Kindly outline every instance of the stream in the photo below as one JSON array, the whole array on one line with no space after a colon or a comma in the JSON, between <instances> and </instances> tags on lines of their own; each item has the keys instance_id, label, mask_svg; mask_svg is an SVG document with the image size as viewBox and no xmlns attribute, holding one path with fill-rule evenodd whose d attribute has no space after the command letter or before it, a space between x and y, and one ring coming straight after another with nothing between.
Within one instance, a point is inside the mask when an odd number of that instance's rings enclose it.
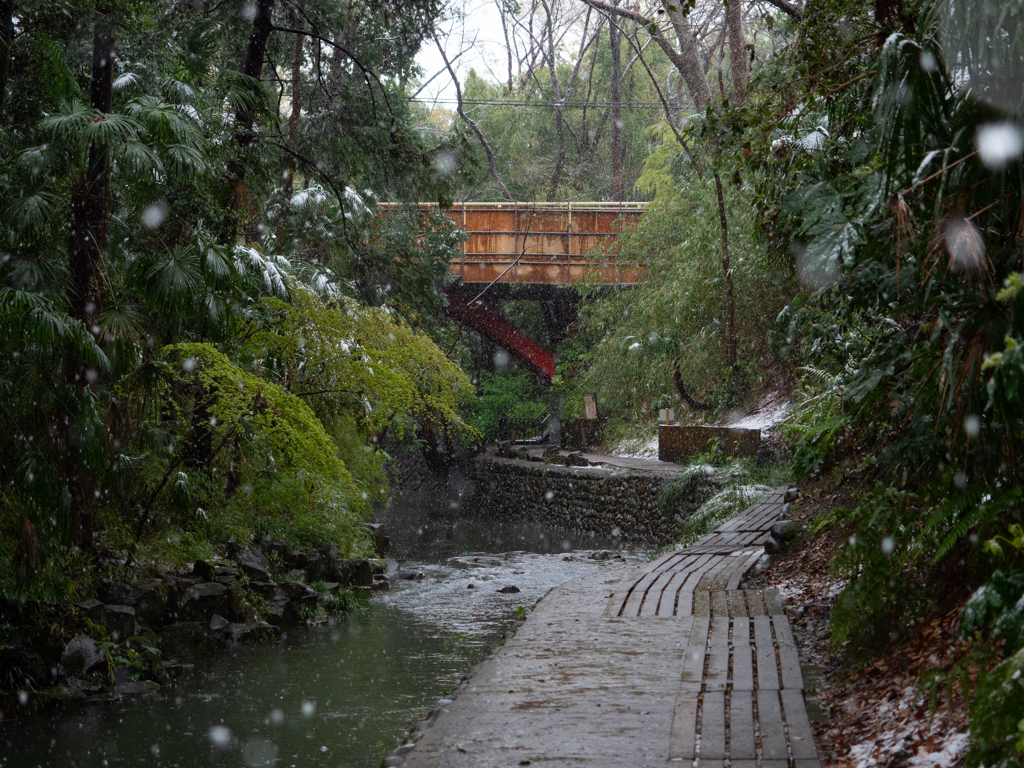
<instances>
[{"instance_id":1,"label":"stream","mask_svg":"<svg viewBox=\"0 0 1024 768\"><path fill-rule=\"evenodd\" d=\"M393 540L389 558L393 588L374 595L367 608L339 617L326 626L291 631L277 643L241 646L195 664L195 672L156 693L135 700L92 704L63 715L34 717L0 723L0 768L89 768L105 766L142 766L190 768L197 766L277 766L281 768L375 768L415 724L518 624L517 608L531 606L554 586L603 566L589 555L595 550L620 550L616 540L580 539L546 530L537 525L496 521L484 514L464 512L454 500L400 497L378 517ZM646 557L645 551L622 552L628 560ZM519 593L498 592L514 585ZM405 581L403 574L423 577Z\"/></svg>"}]
</instances>

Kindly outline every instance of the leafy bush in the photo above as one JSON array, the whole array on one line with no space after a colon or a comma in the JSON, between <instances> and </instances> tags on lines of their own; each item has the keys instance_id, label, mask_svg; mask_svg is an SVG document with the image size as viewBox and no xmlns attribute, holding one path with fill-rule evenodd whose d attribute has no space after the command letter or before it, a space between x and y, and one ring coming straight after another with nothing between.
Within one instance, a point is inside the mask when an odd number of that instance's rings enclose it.
<instances>
[{"instance_id":1,"label":"leafy bush","mask_svg":"<svg viewBox=\"0 0 1024 768\"><path fill-rule=\"evenodd\" d=\"M498 434L499 420L502 416L516 418L539 419L547 412L547 393L530 374L522 372L512 374L482 373L479 381L477 399L463 401L467 423L489 440L495 440Z\"/></svg>"},{"instance_id":2,"label":"leafy bush","mask_svg":"<svg viewBox=\"0 0 1024 768\"><path fill-rule=\"evenodd\" d=\"M621 235L619 259L641 263L648 274L645 283L586 304L582 316L586 331L595 337L595 345L584 359L587 366L577 385L584 391L596 391L604 412L617 413L630 420L647 418L651 402L666 392L676 392L671 366L679 361L681 377L691 396L715 407L725 404L739 387L760 383L774 360L765 331L794 291L789 268L772 260L758 237L747 190L727 185L725 199L728 215L741 380L734 380L734 372L728 364L725 309L725 283L721 258L721 235L714 184L689 173L662 189L634 232Z\"/></svg>"}]
</instances>

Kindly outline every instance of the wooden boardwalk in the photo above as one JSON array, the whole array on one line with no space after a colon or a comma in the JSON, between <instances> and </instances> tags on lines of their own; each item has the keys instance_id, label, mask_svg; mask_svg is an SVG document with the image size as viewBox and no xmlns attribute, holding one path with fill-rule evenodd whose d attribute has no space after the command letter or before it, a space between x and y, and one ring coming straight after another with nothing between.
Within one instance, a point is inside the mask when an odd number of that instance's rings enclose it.
<instances>
[{"instance_id":1,"label":"wooden boardwalk","mask_svg":"<svg viewBox=\"0 0 1024 768\"><path fill-rule=\"evenodd\" d=\"M820 764L804 702L804 687L795 641L776 590L740 590L741 580L764 551L761 547L784 505L781 488L688 548L643 565L609 568L557 588L542 600L515 637L482 664L451 700L444 700L384 762L384 766L440 766L456 768L493 768L541 764L561 768L593 768L695 765L699 768L818 768Z\"/></svg>"}]
</instances>

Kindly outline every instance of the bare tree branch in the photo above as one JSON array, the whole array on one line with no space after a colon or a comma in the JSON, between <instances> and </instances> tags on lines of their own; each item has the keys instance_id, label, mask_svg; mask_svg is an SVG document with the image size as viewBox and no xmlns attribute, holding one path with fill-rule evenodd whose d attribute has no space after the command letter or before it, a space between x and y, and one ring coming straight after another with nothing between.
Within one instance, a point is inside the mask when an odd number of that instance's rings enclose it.
<instances>
[{"instance_id":1,"label":"bare tree branch","mask_svg":"<svg viewBox=\"0 0 1024 768\"><path fill-rule=\"evenodd\" d=\"M467 115L464 109L462 90L458 78L441 42L436 33L432 33L433 39L452 80L456 91L457 101L457 111L461 119L473 131L485 152L487 158L489 173L495 181L502 195L506 201L512 202L513 198L498 174L495 161L495 154L483 134L478 124Z\"/></svg>"},{"instance_id":2,"label":"bare tree branch","mask_svg":"<svg viewBox=\"0 0 1024 768\"><path fill-rule=\"evenodd\" d=\"M798 22L803 21L803 8L794 3L789 2L786 0L758 0L761 2L766 2L790 16Z\"/></svg>"}]
</instances>

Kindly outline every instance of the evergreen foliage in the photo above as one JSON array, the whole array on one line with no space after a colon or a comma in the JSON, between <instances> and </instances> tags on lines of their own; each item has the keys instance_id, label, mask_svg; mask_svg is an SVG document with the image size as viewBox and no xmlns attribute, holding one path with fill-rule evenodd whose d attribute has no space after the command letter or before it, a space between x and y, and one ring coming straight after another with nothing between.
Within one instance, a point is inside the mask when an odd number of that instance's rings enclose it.
<instances>
[{"instance_id":1,"label":"evergreen foliage","mask_svg":"<svg viewBox=\"0 0 1024 768\"><path fill-rule=\"evenodd\" d=\"M464 427L456 410L470 382L427 337L459 235L442 214L420 214L402 206L419 199L447 203L465 165L436 166L437 156L458 156L460 147L428 139L415 130L405 88L418 73L413 57L443 9L437 0L417 0L396 13L380 3L229 2L212 4L61 1L2 5L17 29L3 68L0 144L0 487L3 501L4 594L51 595L82 552L92 556L95 541L116 559L181 557L207 550L211 541L279 536L309 545L337 542L344 555L370 552L361 521L388 491L377 441L390 427L403 433ZM392 215L379 216L378 202L393 202Z\"/></svg>"}]
</instances>

